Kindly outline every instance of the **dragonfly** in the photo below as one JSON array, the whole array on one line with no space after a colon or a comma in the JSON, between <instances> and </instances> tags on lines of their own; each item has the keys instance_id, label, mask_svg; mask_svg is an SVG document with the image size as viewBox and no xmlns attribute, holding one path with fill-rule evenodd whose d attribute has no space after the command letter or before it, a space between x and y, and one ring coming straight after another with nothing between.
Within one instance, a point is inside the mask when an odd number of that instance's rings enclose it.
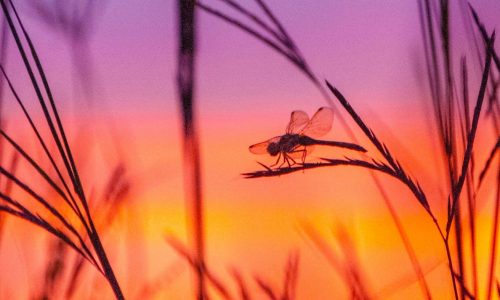
<instances>
[{"instance_id":1,"label":"dragonfly","mask_svg":"<svg viewBox=\"0 0 500 300\"><path fill-rule=\"evenodd\" d=\"M331 130L334 116L333 110L328 107L321 107L316 112L310 119L306 112L299 110L293 111L292 113L284 135L277 136L260 143L249 146L249 152L256 154L268 154L277 158L276 162L269 167L279 166L280 169L285 163L290 167L298 162L295 160L300 158L303 165L307 155L311 153L316 145L320 145L344 148L362 152L367 152L364 148L358 145L345 142L320 140L316 138L323 136Z\"/></svg>"}]
</instances>

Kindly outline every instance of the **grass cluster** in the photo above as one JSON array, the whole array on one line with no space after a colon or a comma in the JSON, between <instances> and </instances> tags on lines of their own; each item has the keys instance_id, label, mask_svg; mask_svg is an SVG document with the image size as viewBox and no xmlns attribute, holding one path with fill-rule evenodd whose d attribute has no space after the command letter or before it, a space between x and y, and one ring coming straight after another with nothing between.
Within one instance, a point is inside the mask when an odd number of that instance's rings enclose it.
<instances>
[{"instance_id":1,"label":"grass cluster","mask_svg":"<svg viewBox=\"0 0 500 300\"><path fill-rule=\"evenodd\" d=\"M263 165L263 169L242 174L247 178L283 176L299 171L342 166L366 169L381 195L397 228L425 299L433 299L433 294L418 257L379 176L390 176L407 189L429 218L442 242L442 250L447 259L451 292L455 299L492 299L500 296L498 265L498 242L500 215L500 177L498 156L500 145L499 103L496 91L500 85L500 60L495 49L495 32L486 28L472 6L460 1L464 20L473 29L469 38L476 46L481 74L479 86L470 86L467 59L461 57L458 76L454 71L451 43L450 1L417 0L425 58L427 84L435 129L438 134L439 159L447 174L442 188L447 209L445 217L438 215L429 201L429 194L419 183L422 179L402 164L394 153L369 125L369 120L363 118L334 84L317 77L287 30L264 0L254 0L260 12L253 12L234 0L220 0L233 14L225 13L202 1L178 0L178 20L177 90L182 124L186 201L189 205L190 237L192 246L186 246L174 236L167 236L166 241L189 265L195 275L194 296L198 299L220 298L227 299L252 299L256 296L237 268L230 271L238 290L235 294L210 267L205 255L204 194L195 98L197 38L197 11L203 12L221 20L253 37L286 59L316 87L337 116L356 149L370 149L358 157L322 158L320 162L304 162L272 168ZM74 155L48 79L34 44L12 0L0 0L3 16L0 51L0 91L10 93L17 103L49 164L45 166L6 130L4 119L0 116L0 239L3 231L3 223L7 215L20 218L49 233L54 237L46 267L44 287L35 298L46 299L63 294L65 298L73 298L85 265L89 264L105 278L117 299L125 298L102 242L102 232L108 228L131 187L124 164L117 165L106 182L102 201L90 202L87 188L83 185ZM345 282L352 299L376 299L368 286L353 242L345 230L341 229L335 235L341 247L342 257L337 256L322 236L309 223L301 227L305 237L316 246ZM37 2L32 5L44 20L59 20L59 24L75 46L75 59L84 88L90 77L88 68L89 54L84 51L88 32L85 26L93 20L98 6L90 0L80 16L69 10L48 8ZM488 273L482 283L479 278L477 232L478 213L476 207L487 176L496 176L496 196L491 217L491 243L488 248ZM42 121L49 131L48 137L44 137L38 120L34 120L5 67L5 50L8 33L12 36L39 106L43 113ZM293 251L285 264L280 289L275 287L262 276L257 274L252 278L260 293L269 299L291 300L296 298L300 256ZM478 131L489 125L496 136L486 159L480 162L476 155ZM26 162L32 175L39 177L55 197L46 197L37 191L36 181L24 180L17 175L19 161ZM62 285L63 269L70 275L66 283ZM71 261L68 250L76 252L79 256ZM360 143L357 135L362 135L367 144ZM154 292L144 290L145 298ZM0 113L3 99L0 94Z\"/></svg>"}]
</instances>

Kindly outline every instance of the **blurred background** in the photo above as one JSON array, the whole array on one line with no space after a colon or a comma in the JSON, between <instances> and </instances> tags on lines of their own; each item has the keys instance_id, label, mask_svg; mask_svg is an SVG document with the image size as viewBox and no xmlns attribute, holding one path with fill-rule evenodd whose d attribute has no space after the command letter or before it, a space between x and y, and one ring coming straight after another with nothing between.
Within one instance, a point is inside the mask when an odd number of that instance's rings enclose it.
<instances>
[{"instance_id":1,"label":"blurred background","mask_svg":"<svg viewBox=\"0 0 500 300\"><path fill-rule=\"evenodd\" d=\"M367 170L346 167L322 168L271 178L245 179L239 174L262 169L256 162L271 164L274 159L250 154L247 146L284 133L292 110L303 110L310 114L327 104L318 89L289 62L250 36L212 16L198 10L197 79L195 93L201 151L205 214L206 260L209 268L233 291L239 290L231 270L238 270L256 299L264 298L253 277L258 276L279 287L284 279L284 268L290 254L300 253L296 299L349 298L349 291L340 275L305 231L312 227L342 258L342 232L346 233L371 295L383 299L410 299L422 297L410 260L384 201ZM61 115L108 254L127 298L186 299L194 294L190 265L165 240L171 234L189 245L189 216L184 199L180 110L176 86L177 46L177 14L175 1L32 1L16 1L20 14L40 56ZM335 85L426 191L433 211L444 226L446 215L445 171L436 148L438 137L429 113L431 106L419 20L417 1L335 1L319 0L306 3L267 1L301 50L315 74ZM0 246L0 299L35 299L46 286L47 266L56 245L53 237L14 217L4 216ZM436 300L452 297L445 252L430 218L405 187L383 174L379 178L407 232ZM458 73L461 55L468 56L471 103L475 102L482 71L459 5L451 4L453 66ZM43 165L49 165L11 93L4 87L2 99L3 127ZM478 253L479 270L487 270L496 179L489 174L477 204ZM15 44L7 29L3 66L36 121L42 118ZM89 265L85 265L73 298L78 299L107 299L113 296L102 276ZM471 1L489 31L499 25L500 6L497 1ZM483 163L497 138L489 124L479 128L475 153L478 161ZM26 162L19 160L18 175L35 184L39 193L51 198L50 189L34 179ZM307 159L318 162L318 157L343 158L345 150L318 147ZM333 129L324 139L352 142L335 115ZM70 271L66 269L51 293L54 299L63 299ZM344 113L360 144L371 150L366 139ZM228 11L220 1L205 0L205 4ZM253 11L259 11L253 2L241 2ZM67 265L76 257L72 250L68 250ZM4 156L7 161L13 150L5 146ZM110 191L110 182L118 182L120 187ZM48 132L41 120L42 133ZM480 278L488 275L479 271Z\"/></svg>"}]
</instances>

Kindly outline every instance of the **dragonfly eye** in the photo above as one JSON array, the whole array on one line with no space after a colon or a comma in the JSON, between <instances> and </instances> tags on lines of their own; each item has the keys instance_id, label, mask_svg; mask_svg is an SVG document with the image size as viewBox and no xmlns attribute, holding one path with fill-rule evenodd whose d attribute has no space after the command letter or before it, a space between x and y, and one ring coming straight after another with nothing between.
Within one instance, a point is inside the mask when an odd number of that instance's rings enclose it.
<instances>
[{"instance_id":1,"label":"dragonfly eye","mask_svg":"<svg viewBox=\"0 0 500 300\"><path fill-rule=\"evenodd\" d=\"M270 143L267 148L268 153L272 156L276 156L279 152L279 147L278 143Z\"/></svg>"}]
</instances>

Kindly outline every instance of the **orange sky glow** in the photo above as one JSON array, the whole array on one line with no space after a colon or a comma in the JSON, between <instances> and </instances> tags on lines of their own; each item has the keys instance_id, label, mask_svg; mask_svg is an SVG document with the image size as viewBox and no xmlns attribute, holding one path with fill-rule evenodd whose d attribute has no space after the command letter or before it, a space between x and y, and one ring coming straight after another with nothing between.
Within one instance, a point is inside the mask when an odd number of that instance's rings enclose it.
<instances>
[{"instance_id":1,"label":"orange sky glow","mask_svg":"<svg viewBox=\"0 0 500 300\"><path fill-rule=\"evenodd\" d=\"M255 299L266 299L253 278L260 277L281 289L288 255L298 252L300 260L296 299L349 299L349 291L342 277L306 231L314 229L343 263L339 232L345 230L352 244L369 291L377 299L424 299L401 239L384 200L367 170L351 167L318 168L270 178L246 179L240 174L264 169L257 163L273 164L273 158L251 154L247 146L284 133L292 110L303 110L312 115L318 108L328 105L313 84L284 59L254 39L215 18L199 12L196 98L202 169L207 265L234 294L238 294L238 286L231 272L238 269ZM159 289L151 299L190 299L193 295L193 275L189 265L165 240L172 235L190 247L190 217L185 195L180 117L175 82L176 58L176 26L175 1L125 1L109 0L89 38L92 92L86 94L78 84L67 39L39 20L26 2L18 5L48 73L86 191L96 210L92 212L98 223L106 223L106 216L99 210L108 179L117 165L123 165L130 189L103 235L104 244L127 299L142 299L145 289ZM321 1L309 4L269 1L270 6L294 38L317 76L333 83L427 193L430 205L442 227L446 222L446 179L434 123L430 115L431 103L425 75L425 64L417 13L417 1ZM0 299L28 299L42 288L49 243L54 237L18 219L8 217L0 237L0 289ZM434 299L449 299L453 296L444 247L432 220L406 187L396 180L385 175L377 175L402 223L425 274ZM489 173L477 197L477 233L479 282L484 282L487 275L496 180L494 172ZM45 167L48 163L10 93L4 91L5 110L2 114L7 131ZM6 70L47 137L48 133L11 37L9 37ZM459 11L454 8L456 27L453 47L455 72L459 72L460 55L470 56L470 95L475 103L481 75L460 21ZM113 299L113 294L103 277L88 263L74 299ZM346 119L360 145L366 146L370 157L381 157L338 104L332 130L323 139L353 142L341 124L340 117ZM478 130L475 154L476 163L484 163L497 137L486 117ZM499 25L500 5L493 1L473 1L489 30ZM26 162L20 161L18 176L34 184L39 192L64 207ZM320 158L367 157L351 151L318 146L306 160L317 163ZM223 299L210 287L211 299ZM13 194L23 200L23 192L14 189ZM55 299L65 299L61 291ZM6 147L7 158L13 149Z\"/></svg>"}]
</instances>

